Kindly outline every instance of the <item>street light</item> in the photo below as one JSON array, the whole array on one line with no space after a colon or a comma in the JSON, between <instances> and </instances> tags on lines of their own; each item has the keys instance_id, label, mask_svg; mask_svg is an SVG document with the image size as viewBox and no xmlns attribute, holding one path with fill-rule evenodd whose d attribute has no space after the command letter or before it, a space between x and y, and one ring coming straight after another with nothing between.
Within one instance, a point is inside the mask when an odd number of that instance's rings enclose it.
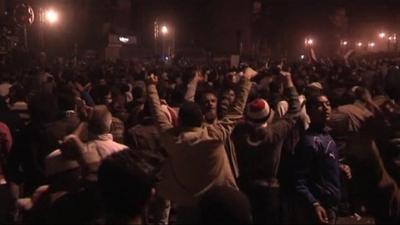
<instances>
[{"instance_id":1,"label":"street light","mask_svg":"<svg viewBox=\"0 0 400 225\"><path fill-rule=\"evenodd\" d=\"M168 34L169 30L167 26L165 25L164 24L161 28L162 35L163 34L165 35Z\"/></svg>"},{"instance_id":2,"label":"street light","mask_svg":"<svg viewBox=\"0 0 400 225\"><path fill-rule=\"evenodd\" d=\"M358 47L362 47L363 45L363 43L362 42L358 42L357 45Z\"/></svg>"},{"instance_id":3,"label":"street light","mask_svg":"<svg viewBox=\"0 0 400 225\"><path fill-rule=\"evenodd\" d=\"M59 20L59 13L56 11L52 9L48 9L47 11L46 9L45 15L45 19L49 24L53 24L58 22Z\"/></svg>"},{"instance_id":4,"label":"street light","mask_svg":"<svg viewBox=\"0 0 400 225\"><path fill-rule=\"evenodd\" d=\"M312 46L314 44L314 40L310 38L306 38L305 41L305 45L308 46Z\"/></svg>"},{"instance_id":5,"label":"street light","mask_svg":"<svg viewBox=\"0 0 400 225\"><path fill-rule=\"evenodd\" d=\"M375 47L375 43L374 42L370 42L369 44L368 42L368 47L373 48Z\"/></svg>"},{"instance_id":6,"label":"street light","mask_svg":"<svg viewBox=\"0 0 400 225\"><path fill-rule=\"evenodd\" d=\"M380 32L379 35L380 38L382 39L386 37L386 33L384 32Z\"/></svg>"},{"instance_id":7,"label":"street light","mask_svg":"<svg viewBox=\"0 0 400 225\"><path fill-rule=\"evenodd\" d=\"M129 42L131 40L127 37L125 37L121 36L120 38L119 36L119 41L125 44Z\"/></svg>"}]
</instances>

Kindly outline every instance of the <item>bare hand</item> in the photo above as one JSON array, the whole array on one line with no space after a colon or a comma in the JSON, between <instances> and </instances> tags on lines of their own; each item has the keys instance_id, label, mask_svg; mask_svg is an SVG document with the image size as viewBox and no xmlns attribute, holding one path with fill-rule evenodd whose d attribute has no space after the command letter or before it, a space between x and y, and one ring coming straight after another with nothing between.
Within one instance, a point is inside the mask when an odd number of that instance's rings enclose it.
<instances>
[{"instance_id":1,"label":"bare hand","mask_svg":"<svg viewBox=\"0 0 400 225\"><path fill-rule=\"evenodd\" d=\"M250 80L258 74L259 73L250 67L247 67L244 72L244 76L245 78Z\"/></svg>"},{"instance_id":2,"label":"bare hand","mask_svg":"<svg viewBox=\"0 0 400 225\"><path fill-rule=\"evenodd\" d=\"M204 79L204 77L201 71L199 70L195 70L194 73L193 81L197 82L205 80Z\"/></svg>"},{"instance_id":3,"label":"bare hand","mask_svg":"<svg viewBox=\"0 0 400 225\"><path fill-rule=\"evenodd\" d=\"M152 74L150 74L147 79L148 80L146 80L149 85L157 85L158 81L158 77L156 75Z\"/></svg>"},{"instance_id":4,"label":"bare hand","mask_svg":"<svg viewBox=\"0 0 400 225\"><path fill-rule=\"evenodd\" d=\"M317 217L319 223L324 224L328 224L329 222L329 221L326 211L321 205L316 205L314 209L315 209L315 213Z\"/></svg>"},{"instance_id":5,"label":"bare hand","mask_svg":"<svg viewBox=\"0 0 400 225\"><path fill-rule=\"evenodd\" d=\"M290 72L285 71L281 71L280 74L283 79L286 86L287 87L293 87L294 85L292 80L292 76Z\"/></svg>"},{"instance_id":6,"label":"bare hand","mask_svg":"<svg viewBox=\"0 0 400 225\"><path fill-rule=\"evenodd\" d=\"M287 71L282 71L280 72L281 76L282 76L286 78L287 78L291 77L291 73Z\"/></svg>"},{"instance_id":7,"label":"bare hand","mask_svg":"<svg viewBox=\"0 0 400 225\"><path fill-rule=\"evenodd\" d=\"M344 164L340 164L339 169L340 167L340 169L345 175L348 180L352 179L352 174L351 169L348 165Z\"/></svg>"}]
</instances>

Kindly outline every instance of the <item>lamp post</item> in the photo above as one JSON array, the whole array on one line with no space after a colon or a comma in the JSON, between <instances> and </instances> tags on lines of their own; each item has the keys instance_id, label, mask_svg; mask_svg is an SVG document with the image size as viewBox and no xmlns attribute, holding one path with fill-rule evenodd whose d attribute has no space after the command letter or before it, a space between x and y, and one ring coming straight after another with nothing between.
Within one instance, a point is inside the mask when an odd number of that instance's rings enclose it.
<instances>
[{"instance_id":1,"label":"lamp post","mask_svg":"<svg viewBox=\"0 0 400 225\"><path fill-rule=\"evenodd\" d=\"M42 50L43 50L45 46L45 30L48 26L52 26L58 23L59 21L59 12L53 9L47 9L41 8L39 9L40 31L40 39L41 45L40 43L41 49Z\"/></svg>"},{"instance_id":2,"label":"lamp post","mask_svg":"<svg viewBox=\"0 0 400 225\"><path fill-rule=\"evenodd\" d=\"M162 27L161 25L162 42L162 55L163 59L168 55L167 53L166 46L166 42L167 36L169 33L169 27L168 29L167 25L163 25Z\"/></svg>"}]
</instances>

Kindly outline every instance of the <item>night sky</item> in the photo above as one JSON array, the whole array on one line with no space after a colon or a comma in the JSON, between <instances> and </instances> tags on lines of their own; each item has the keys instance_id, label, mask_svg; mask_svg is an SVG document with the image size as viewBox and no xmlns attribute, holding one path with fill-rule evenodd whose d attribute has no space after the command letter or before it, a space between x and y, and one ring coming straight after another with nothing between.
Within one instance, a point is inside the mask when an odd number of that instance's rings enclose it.
<instances>
[{"instance_id":1,"label":"night sky","mask_svg":"<svg viewBox=\"0 0 400 225\"><path fill-rule=\"evenodd\" d=\"M29 0L33 6L44 3L59 6L65 11L63 25L48 32L61 42L66 39L64 48L68 50L73 42L78 42L82 47L91 48L100 48L107 44L103 33L105 24L109 23L109 32L123 31L135 34L139 40L138 47L144 48L153 46L153 26L155 18L168 22L176 29L176 48L196 48L218 53L232 53L237 51L237 44L240 40L244 42L248 49L252 48L251 43L260 42L265 49L270 48L272 52L294 52L300 50L305 36L312 35L319 39L319 43L324 43L324 49L330 52L329 43L338 39L343 38L362 40L372 38L381 30L400 33L400 0L394 0L261 0L262 10L256 15L252 13L253 7L251 0L131 0L131 9L121 9L118 5L119 0L49 0L45 1ZM10 0L0 0L9 10L16 1ZM332 24L333 15L338 15L337 19L343 23L339 27Z\"/></svg>"}]
</instances>

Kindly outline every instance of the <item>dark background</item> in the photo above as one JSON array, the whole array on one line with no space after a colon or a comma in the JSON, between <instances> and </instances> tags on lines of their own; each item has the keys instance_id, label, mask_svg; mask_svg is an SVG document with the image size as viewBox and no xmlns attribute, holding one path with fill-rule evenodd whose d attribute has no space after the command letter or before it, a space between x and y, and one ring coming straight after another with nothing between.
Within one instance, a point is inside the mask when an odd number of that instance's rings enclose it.
<instances>
[{"instance_id":1,"label":"dark background","mask_svg":"<svg viewBox=\"0 0 400 225\"><path fill-rule=\"evenodd\" d=\"M293 57L301 53L304 46L304 38L309 35L316 39L316 48L320 52L325 54L335 52L341 39L366 41L376 39L378 31L396 32L400 31L400 1L391 0L280 0L126 0L30 0L26 1L36 9L42 6L52 5L62 12L61 21L57 26L44 28L46 46L58 52L69 53L76 42L80 49L92 49L98 51L106 47L109 33L121 33L132 34L137 37L138 43L133 47L144 52L150 52L154 44L153 33L155 20L164 21L175 29L175 45L177 50L186 51L190 50L217 55L222 55L238 53L241 48L241 54L256 56L284 56ZM37 20L29 30L30 34L30 47L38 48L38 36L40 32ZM12 14L12 8L19 1L11 0L0 0L1 10ZM254 11L254 3L259 1L261 9Z\"/></svg>"}]
</instances>

